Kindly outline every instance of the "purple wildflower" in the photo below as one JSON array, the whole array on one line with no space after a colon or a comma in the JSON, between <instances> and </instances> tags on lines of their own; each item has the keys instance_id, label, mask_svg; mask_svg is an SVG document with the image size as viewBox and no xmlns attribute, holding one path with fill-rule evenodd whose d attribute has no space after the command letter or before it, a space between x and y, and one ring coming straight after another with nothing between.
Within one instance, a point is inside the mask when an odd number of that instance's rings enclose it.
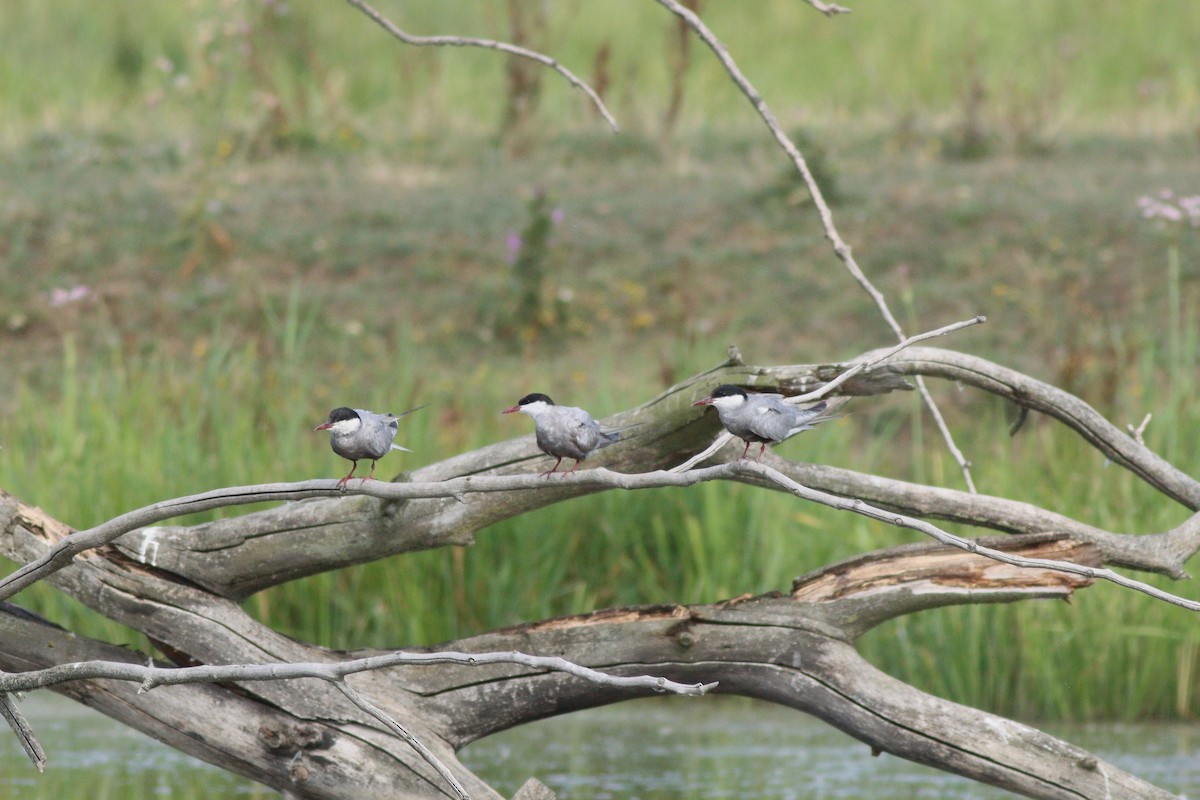
<instances>
[{"instance_id":1,"label":"purple wildflower","mask_svg":"<svg viewBox=\"0 0 1200 800\"><path fill-rule=\"evenodd\" d=\"M1142 212L1142 216L1147 219L1157 219L1172 223L1186 222L1195 227L1200 227L1200 195L1195 195L1177 198L1171 189L1165 189L1160 191L1157 197L1145 196L1140 197L1137 202Z\"/></svg>"},{"instance_id":2,"label":"purple wildflower","mask_svg":"<svg viewBox=\"0 0 1200 800\"><path fill-rule=\"evenodd\" d=\"M78 285L68 289L56 287L49 292L49 303L51 307L59 308L74 303L79 302L91 296L92 290L88 287L84 285Z\"/></svg>"},{"instance_id":3,"label":"purple wildflower","mask_svg":"<svg viewBox=\"0 0 1200 800\"><path fill-rule=\"evenodd\" d=\"M523 244L521 236L516 232L510 231L506 238L506 259L507 263L512 264L516 262L519 253Z\"/></svg>"}]
</instances>

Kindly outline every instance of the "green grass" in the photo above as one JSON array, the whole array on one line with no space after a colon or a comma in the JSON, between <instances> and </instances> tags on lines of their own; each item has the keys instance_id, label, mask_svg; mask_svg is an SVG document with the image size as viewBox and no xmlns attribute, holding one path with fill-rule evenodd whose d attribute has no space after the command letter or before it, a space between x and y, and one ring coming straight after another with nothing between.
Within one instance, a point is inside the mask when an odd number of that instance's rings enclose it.
<instances>
[{"instance_id":1,"label":"green grass","mask_svg":"<svg viewBox=\"0 0 1200 800\"><path fill-rule=\"evenodd\" d=\"M314 0L270 4L233 0L214 0L113 14L81 1L50 5L16 0L0 8L0 47L9 55L0 71L0 94L7 112L0 132L7 135L84 126L145 131L191 127L193 138L211 143L222 137L247 148L395 141L396 135L440 139L447 128L472 132L499 125L504 100L506 60L483 50L405 48L347 4ZM1192 126L1200 89L1189 32L1200 26L1200 10L1190 0L1165 0L1152 8L1117 3L1061 2L1032 8L1012 0L973 5L941 0L910 9L879 0L862 0L851 15L828 21L802 4L771 0L747 15L736 3L707 3L704 16L763 94L785 116L911 118L956 118L972 81L985 88L988 125L1049 135L1064 124L1113 124L1126 131ZM670 86L673 18L655 2L623 3L618 14L572 3L545 6L543 24L532 23L529 44L553 55L586 79L598 81L597 53L606 46L610 54L605 71L606 97L626 129L655 132L661 124ZM399 6L383 3L379 9L410 33L512 37L505 5L460 6L438 3ZM685 81L683 120L748 119L749 110L706 50L696 45ZM541 75L540 112L560 124L596 125L581 96L555 75Z\"/></svg>"}]
</instances>

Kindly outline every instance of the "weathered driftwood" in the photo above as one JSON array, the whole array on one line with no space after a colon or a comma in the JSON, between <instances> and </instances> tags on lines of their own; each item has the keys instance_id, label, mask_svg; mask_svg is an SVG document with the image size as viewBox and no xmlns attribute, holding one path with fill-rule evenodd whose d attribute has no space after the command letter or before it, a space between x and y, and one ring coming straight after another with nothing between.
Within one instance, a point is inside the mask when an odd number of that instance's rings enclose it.
<instances>
[{"instance_id":1,"label":"weathered driftwood","mask_svg":"<svg viewBox=\"0 0 1200 800\"><path fill-rule=\"evenodd\" d=\"M519 649L622 672L653 672L672 679L720 681L720 690L786 703L826 719L876 748L1037 797L1164 797L1168 795L1038 731L922 694L862 663L851 644L862 632L890 617L938 605L1066 596L1087 579L1051 571L1013 568L958 551L924 546L874 554L821 572L800 583L791 596L756 598L710 606L624 609L523 626L445 645L469 651ZM456 491L443 496L382 499L362 495L328 498L328 480L279 497L327 496L211 523L135 530L111 524L77 535L47 514L0 493L0 553L24 565L59 553L50 581L100 613L143 632L176 664L326 663L354 656L296 642L252 620L237 603L254 591L298 577L415 549L469 543L481 526L602 487L569 481L508 492ZM183 750L273 786L311 797L441 797L450 790L409 748L321 680L161 687L140 696L132 684L98 680L65 685L61 690ZM348 682L405 726L451 768L474 797L496 796L453 758L456 748L498 729L564 711L620 700L635 694L518 667L401 667L353 677ZM766 462L804 484L915 513L1035 536L1001 540L999 546L1098 566L1106 562L1177 575L1200 541L1198 517L1165 534L1140 535L1105 532L1034 506L771 458ZM973 383L1058 418L1164 493L1195 509L1198 484L1107 423L1078 399L983 360L924 347L900 354L840 387L844 395L866 395L906 388L904 377L921 371ZM843 371L847 365L753 367L731 362L672 388L659 397L611 421L639 425L626 443L601 451L595 463L628 473L668 467L705 448L718 429L689 403L722 381L795 393L815 388ZM0 613L0 667L12 671L93 658L145 661L145 655L76 637L21 613ZM543 466L530 435L426 466L408 475L427 494L430 483L465 476L526 474ZM182 508L173 506L142 521L161 521Z\"/></svg>"},{"instance_id":2,"label":"weathered driftwood","mask_svg":"<svg viewBox=\"0 0 1200 800\"><path fill-rule=\"evenodd\" d=\"M823 718L880 751L888 752L1036 797L1166 798L1170 795L1066 743L1028 727L924 694L872 668L853 649L853 638L891 617L949 604L1067 597L1087 579L1046 570L1020 570L950 548L922 544L883 551L822 570L798 581L790 594L737 599L716 605L634 607L529 624L447 644L443 648L477 653L513 649L553 654L619 674L653 672L678 680L718 680L719 691L779 702ZM134 683L91 679L64 684L60 691L185 751L278 788L311 797L446 797L450 793L409 750L316 681L162 687L141 694ZM552 715L647 694L600 688L571 677L510 666L402 667L353 679L355 687L394 714L445 762L475 797L498 796L455 761L453 751L492 732ZM6 608L0 615L0 663L6 671L35 669L68 660L142 661L141 654L72 635L52 625ZM1092 546L1052 535L1002 539L990 544L1028 555L1099 565L1099 554ZM242 645L234 659L320 660L357 657L276 639L269 653ZM153 631L166 634L190 604L181 590ZM219 619L248 633L255 624L227 607ZM192 620L172 640L183 640L199 626ZM223 626L213 623L203 640L212 644ZM90 568L75 564L56 580ZM237 645L245 636L231 632L227 644ZM115 586L98 590L104 595L125 593Z\"/></svg>"}]
</instances>

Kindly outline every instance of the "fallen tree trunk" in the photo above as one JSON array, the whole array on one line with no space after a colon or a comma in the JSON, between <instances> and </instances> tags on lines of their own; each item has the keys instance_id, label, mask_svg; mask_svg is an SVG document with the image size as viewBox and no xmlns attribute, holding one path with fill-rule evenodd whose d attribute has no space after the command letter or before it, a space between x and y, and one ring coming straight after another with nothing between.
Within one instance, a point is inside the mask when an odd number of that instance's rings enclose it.
<instances>
[{"instance_id":1,"label":"fallen tree trunk","mask_svg":"<svg viewBox=\"0 0 1200 800\"><path fill-rule=\"evenodd\" d=\"M915 545L874 553L800 579L789 594L740 599L714 605L622 608L519 626L432 648L473 652L518 650L555 655L617 674L657 673L679 681L719 681L718 691L781 703L820 717L882 752L887 752L1038 798L1165 798L1171 796L1080 749L1024 725L933 697L873 669L853 649L853 638L894 616L951 604L1066 597L1090 581L1053 571L1017 569L944 546ZM60 691L175 747L236 772L304 797L435 797L454 796L408 748L311 681L270 684L171 686L140 694L136 684L87 679L62 685ZM362 675L354 686L399 717L451 768L473 797L498 797L453 758L453 751L492 732L556 714L647 695L644 691L606 689L566 675L512 666L450 666L404 667ZM6 671L29 670L75 660L141 661L144 655L81 638L10 608L0 615L0 661ZM1066 558L1077 563L1099 564L1096 548L1056 536L1031 536L990 543L1030 557ZM344 659L362 656L297 645L290 659Z\"/></svg>"},{"instance_id":2,"label":"fallen tree trunk","mask_svg":"<svg viewBox=\"0 0 1200 800\"><path fill-rule=\"evenodd\" d=\"M480 527L549 503L606 488L682 485L719 477L772 485L768 473L875 500L886 506L1027 535L976 543L1009 554L1074 564L1076 573L1015 567L957 549L925 545L875 553L814 573L785 595L729 601L715 605L618 609L531 624L446 644L443 649L475 652L516 649L570 660L621 675L650 673L674 680L718 682L717 690L779 702L817 715L878 749L1036 797L1163 797L1170 796L1077 749L1033 729L926 695L875 670L858 656L852 644L860 634L891 617L941 605L1065 597L1101 574L1106 561L1177 575L1200 539L1196 517L1174 530L1151 536L1106 532L1029 505L767 457L771 470L730 465L672 475L656 471L702 451L718 429L689 403L721 382L794 392L818 388L850 365L752 367L734 361L683 383L613 421L639 424L629 441L602 451L594 469L552 483L530 476L542 466L530 435L418 469L397 484L373 483L344 496L329 481L227 490L170 502L80 533L10 496L0 493L0 553L22 564L42 563L46 572L25 572L22 581L45 579L105 616L143 632L168 660L179 665L334 663L358 657L295 641L253 620L237 604L254 591L300 576L419 548L468 543ZM134 685L106 678L64 684L62 691L174 746L271 786L309 797L453 797L442 776L377 719L350 704L337 688L315 679L162 687L138 695ZM527 666L401 666L352 676L347 683L403 725L455 774L474 798L497 795L454 759L457 748L497 730L554 714L645 695ZM143 663L149 656L77 637L12 609L0 616L0 665L10 673L88 659ZM873 366L839 388L844 393L865 395L900 389L917 366L972 357L924 348L916 359ZM1113 445L1127 466L1174 499L1190 498L1190 483L1143 446ZM202 525L140 527L187 511L262 500L257 488L277 498L316 498ZM1077 411L1057 416L1091 440L1112 440L1115 427ZM0 581L3 596L22 585L11 576ZM1002 369L973 359L977 374ZM1023 385L1022 397L1040 396L1036 386Z\"/></svg>"}]
</instances>

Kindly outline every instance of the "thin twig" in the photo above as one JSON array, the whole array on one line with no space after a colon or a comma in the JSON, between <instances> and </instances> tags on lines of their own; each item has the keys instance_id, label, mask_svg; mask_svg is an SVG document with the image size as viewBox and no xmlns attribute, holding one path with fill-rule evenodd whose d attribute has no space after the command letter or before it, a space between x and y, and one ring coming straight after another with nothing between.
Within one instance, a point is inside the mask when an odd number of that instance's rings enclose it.
<instances>
[{"instance_id":1,"label":"thin twig","mask_svg":"<svg viewBox=\"0 0 1200 800\"><path fill-rule=\"evenodd\" d=\"M844 242L834 224L831 210L800 151L783 130L763 98L741 71L725 46L697 15L674 0L656 0L662 5L685 21L714 53L735 84L751 103L802 176L818 211L826 237L831 243L836 254L853 277L873 300L885 321L900 341L907 338L883 295L866 276L853 257L850 246ZM969 463L955 443L952 435L938 407L920 376L914 378L918 389L952 455L960 467L969 491L976 494Z\"/></svg>"},{"instance_id":2,"label":"thin twig","mask_svg":"<svg viewBox=\"0 0 1200 800\"><path fill-rule=\"evenodd\" d=\"M207 665L187 667L160 667L152 664L106 661L88 661L56 665L39 670L16 673L0 672L0 692L23 691L44 688L69 681L102 679L139 682L141 693L158 687L198 683L267 681L312 678L333 682L358 673L403 666L451 663L467 666L514 664L540 671L562 672L599 685L627 689L645 689L687 696L700 696L714 688L716 684L685 684L653 676L618 676L592 669L557 657L531 655L514 651L474 653L452 651L418 652L395 651L385 654L333 662L275 663L232 665Z\"/></svg>"},{"instance_id":3,"label":"thin twig","mask_svg":"<svg viewBox=\"0 0 1200 800\"><path fill-rule=\"evenodd\" d=\"M602 467L570 473L552 482L533 473L502 476L475 475L434 482L409 483L363 482L348 492L390 500L406 500L418 498L457 497L473 492L532 491L555 491L565 486L612 488L629 490L689 486L713 480L736 480L752 474L764 478L787 491L813 501L926 533L939 540L974 552L990 556L990 552L920 520L875 508L860 500L853 500L807 488L777 471L754 462L738 461L682 472L656 471L632 474L615 472ZM97 528L62 539L53 550L58 550L75 536L87 536L87 545L69 548L75 552L94 548L142 525L201 510L276 500L321 496L341 496L345 493L332 478L301 482L230 488L161 503L122 516ZM1064 562L1040 562L1028 564L1108 580L1191 610L1200 610L1200 604L1159 590L1106 569L1084 568ZM0 581L0 595L6 596L43 578L64 566L51 552ZM1006 553L997 560L1015 564ZM95 534L103 529L106 538L98 539ZM0 691L5 691L6 683L0 679ZM144 520L132 525L129 520Z\"/></svg>"},{"instance_id":4,"label":"thin twig","mask_svg":"<svg viewBox=\"0 0 1200 800\"><path fill-rule=\"evenodd\" d=\"M17 706L10 692L0 692L0 713L4 718L17 737L28 757L41 774L45 772L46 756L31 726Z\"/></svg>"},{"instance_id":5,"label":"thin twig","mask_svg":"<svg viewBox=\"0 0 1200 800\"><path fill-rule=\"evenodd\" d=\"M1144 433L1148 425L1152 419L1152 413L1147 413L1141 422L1136 428L1131 424L1127 424L1127 429L1130 434L1138 444L1145 446Z\"/></svg>"},{"instance_id":6,"label":"thin twig","mask_svg":"<svg viewBox=\"0 0 1200 800\"><path fill-rule=\"evenodd\" d=\"M514 652L465 653L447 651L428 653L398 652L332 663L280 663L241 665L210 665L175 668L116 661L90 661L60 664L44 669L18 673L0 672L0 709L40 771L44 770L45 755L24 718L11 702L10 692L43 688L78 680L120 680L140 683L139 693L164 685L265 681L316 678L329 682L358 707L378 720L408 744L450 784L461 800L470 800L466 790L445 765L422 743L384 711L367 700L345 682L346 675L404 665L450 663L472 666L490 664L516 664L542 671L560 671L601 685L623 688L641 688L689 696L703 695L715 687L716 683L684 684L649 675L625 677L602 672L557 657L537 656Z\"/></svg>"},{"instance_id":7,"label":"thin twig","mask_svg":"<svg viewBox=\"0 0 1200 800\"><path fill-rule=\"evenodd\" d=\"M877 364L911 345L933 338L951 333L961 329L985 322L987 317L981 316L951 324L944 327L908 338L877 356L859 362L832 380L813 391L789 398L785 401L794 404L820 399L862 371ZM733 438L732 434L722 431L706 449L671 469L670 472L683 472L706 460L718 451Z\"/></svg>"},{"instance_id":8,"label":"thin twig","mask_svg":"<svg viewBox=\"0 0 1200 800\"><path fill-rule=\"evenodd\" d=\"M806 0L806 2L820 12L830 17L851 13L851 9L847 8L831 3L825 3L820 0Z\"/></svg>"},{"instance_id":9,"label":"thin twig","mask_svg":"<svg viewBox=\"0 0 1200 800\"><path fill-rule=\"evenodd\" d=\"M569 81L571 85L588 96L615 133L619 131L618 124L597 93L585 82L561 64L557 59L523 47L499 41L472 37L452 36L417 36L408 34L362 0L347 0L348 3L361 11L400 41L413 46L437 46L476 47L495 50L535 61L557 72Z\"/></svg>"},{"instance_id":10,"label":"thin twig","mask_svg":"<svg viewBox=\"0 0 1200 800\"><path fill-rule=\"evenodd\" d=\"M471 800L466 790L445 765L421 742L382 709L368 701L342 679L330 682L355 705L381 722L396 735L412 747L452 788L461 800Z\"/></svg>"},{"instance_id":11,"label":"thin twig","mask_svg":"<svg viewBox=\"0 0 1200 800\"><path fill-rule=\"evenodd\" d=\"M842 497L806 487L770 467L757 462L736 461L730 463L739 466L749 473L754 473L799 497L841 510L847 510L885 523L918 531L942 543L1005 563L1020 567L1056 570L1095 579L1102 579L1192 611L1200 611L1200 602L1183 598L1105 568L1092 567L1058 560L1026 558L979 545L976 541L951 534L925 521L869 505L862 500Z\"/></svg>"}]
</instances>

